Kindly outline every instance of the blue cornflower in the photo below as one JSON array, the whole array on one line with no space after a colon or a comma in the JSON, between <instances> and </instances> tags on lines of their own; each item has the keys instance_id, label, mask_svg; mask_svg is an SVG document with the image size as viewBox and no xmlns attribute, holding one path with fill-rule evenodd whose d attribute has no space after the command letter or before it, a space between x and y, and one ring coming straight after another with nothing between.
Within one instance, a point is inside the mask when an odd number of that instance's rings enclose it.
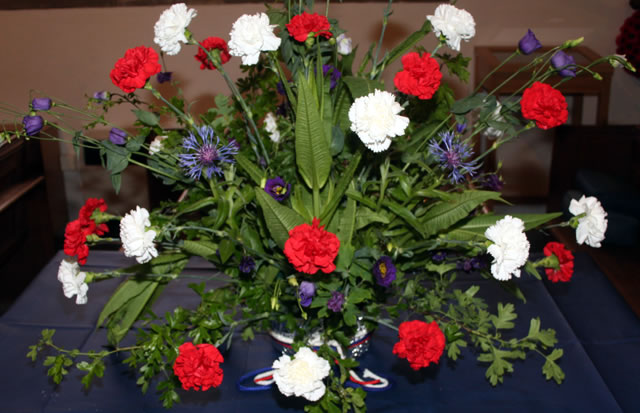
<instances>
[{"instance_id":1,"label":"blue cornflower","mask_svg":"<svg viewBox=\"0 0 640 413\"><path fill-rule=\"evenodd\" d=\"M478 167L475 160L467 161L473 154L470 146L465 143L459 141L452 132L442 132L438 135L441 137L444 148L434 139L429 145L429 149L430 153L438 158L441 164L442 168L450 170L449 178L453 184L463 181L463 175L467 173L473 175Z\"/></svg>"},{"instance_id":2,"label":"blue cornflower","mask_svg":"<svg viewBox=\"0 0 640 413\"><path fill-rule=\"evenodd\" d=\"M179 161L181 166L187 170L188 176L197 181L203 173L207 178L211 178L212 174L222 175L221 163L234 163L233 155L238 153L237 145L233 143L220 146L220 139L215 134L213 128L206 126L197 128L197 135L192 132L183 140L183 147L187 153L179 154Z\"/></svg>"}]
</instances>

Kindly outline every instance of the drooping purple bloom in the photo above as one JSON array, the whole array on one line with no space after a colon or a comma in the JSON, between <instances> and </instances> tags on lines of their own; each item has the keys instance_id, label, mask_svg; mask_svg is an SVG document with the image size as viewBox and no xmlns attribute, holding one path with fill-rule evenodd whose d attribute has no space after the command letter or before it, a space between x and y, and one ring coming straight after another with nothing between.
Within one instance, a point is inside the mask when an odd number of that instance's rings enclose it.
<instances>
[{"instance_id":1,"label":"drooping purple bloom","mask_svg":"<svg viewBox=\"0 0 640 413\"><path fill-rule=\"evenodd\" d=\"M112 128L109 133L109 139L113 144L118 145L124 145L126 142L127 133L124 131L120 129L116 128Z\"/></svg>"},{"instance_id":2,"label":"drooping purple bloom","mask_svg":"<svg viewBox=\"0 0 640 413\"><path fill-rule=\"evenodd\" d=\"M31 106L32 110L39 111L47 111L51 108L52 104L52 100L49 98L34 98L32 101Z\"/></svg>"},{"instance_id":3,"label":"drooping purple bloom","mask_svg":"<svg viewBox=\"0 0 640 413\"><path fill-rule=\"evenodd\" d=\"M255 268L256 265L254 259L250 256L243 256L238 267L240 271L241 272L246 274L252 272Z\"/></svg>"},{"instance_id":4,"label":"drooping purple bloom","mask_svg":"<svg viewBox=\"0 0 640 413\"><path fill-rule=\"evenodd\" d=\"M32 136L36 135L40 132L44 125L44 119L40 116L25 116L23 119L23 125L25 132L28 136Z\"/></svg>"},{"instance_id":5,"label":"drooping purple bloom","mask_svg":"<svg viewBox=\"0 0 640 413\"><path fill-rule=\"evenodd\" d=\"M458 134L462 134L466 129L467 125L466 123L461 123L463 124L456 124L456 130Z\"/></svg>"},{"instance_id":6,"label":"drooping purple bloom","mask_svg":"<svg viewBox=\"0 0 640 413\"><path fill-rule=\"evenodd\" d=\"M223 172L221 166L222 163L234 163L233 156L239 152L236 145L231 143L221 146L219 137L215 135L213 128L207 126L197 127L197 134L190 132L188 137L184 138L182 146L186 153L178 155L180 165L187 170L187 175L194 180L198 180L203 173L209 180L214 172L219 177Z\"/></svg>"},{"instance_id":7,"label":"drooping purple bloom","mask_svg":"<svg viewBox=\"0 0 640 413\"><path fill-rule=\"evenodd\" d=\"M286 96L286 90L282 81L279 81L276 85L276 87L277 93L283 96Z\"/></svg>"},{"instance_id":8,"label":"drooping purple bloom","mask_svg":"<svg viewBox=\"0 0 640 413\"><path fill-rule=\"evenodd\" d=\"M442 168L451 171L449 175L450 180L453 184L461 182L466 174L473 176L478 166L475 164L476 160L468 160L473 154L471 147L467 144L460 141L456 138L452 132L442 132L438 135L441 137L444 148L434 138L429 145L429 150L431 154L439 159Z\"/></svg>"},{"instance_id":9,"label":"drooping purple bloom","mask_svg":"<svg viewBox=\"0 0 640 413\"><path fill-rule=\"evenodd\" d=\"M377 260L373 267L373 273L376 279L378 285L385 287L389 287L396 277L396 268L390 256L383 256Z\"/></svg>"},{"instance_id":10,"label":"drooping purple bloom","mask_svg":"<svg viewBox=\"0 0 640 413\"><path fill-rule=\"evenodd\" d=\"M538 40L533 32L529 28L527 33L523 36L519 42L518 46L520 51L525 55L529 55L536 50L542 47L541 43Z\"/></svg>"},{"instance_id":11,"label":"drooping purple bloom","mask_svg":"<svg viewBox=\"0 0 640 413\"><path fill-rule=\"evenodd\" d=\"M298 295L300 300L300 304L304 307L310 306L313 298L315 294L316 289L315 285L311 282L306 281L302 281L299 286Z\"/></svg>"},{"instance_id":12,"label":"drooping purple bloom","mask_svg":"<svg viewBox=\"0 0 640 413\"><path fill-rule=\"evenodd\" d=\"M276 200L280 202L285 200L289 197L291 190L291 184L285 182L280 176L267 180L265 186L264 190Z\"/></svg>"},{"instance_id":13,"label":"drooping purple bloom","mask_svg":"<svg viewBox=\"0 0 640 413\"><path fill-rule=\"evenodd\" d=\"M462 269L466 272L471 272L469 271L480 269L484 267L484 263L479 259L475 257L471 257L457 263L457 265L458 269Z\"/></svg>"},{"instance_id":14,"label":"drooping purple bloom","mask_svg":"<svg viewBox=\"0 0 640 413\"><path fill-rule=\"evenodd\" d=\"M323 65L323 75L326 76L329 72L330 74L330 90L334 89L336 86L338 81L341 77L341 73L337 68L332 65L326 64L328 65Z\"/></svg>"},{"instance_id":15,"label":"drooping purple bloom","mask_svg":"<svg viewBox=\"0 0 640 413\"><path fill-rule=\"evenodd\" d=\"M172 78L172 72L159 72L156 77L157 81L161 84L166 82L170 82Z\"/></svg>"},{"instance_id":16,"label":"drooping purple bloom","mask_svg":"<svg viewBox=\"0 0 640 413\"><path fill-rule=\"evenodd\" d=\"M446 259L447 255L446 251L438 251L433 254L432 259L433 261L438 263L442 262Z\"/></svg>"},{"instance_id":17,"label":"drooping purple bloom","mask_svg":"<svg viewBox=\"0 0 640 413\"><path fill-rule=\"evenodd\" d=\"M502 189L504 184L499 176L495 174L490 174L485 177L483 184L484 187L493 191L498 192Z\"/></svg>"},{"instance_id":18,"label":"drooping purple bloom","mask_svg":"<svg viewBox=\"0 0 640 413\"><path fill-rule=\"evenodd\" d=\"M98 91L93 94L93 98L101 102L106 101L110 99L110 95L109 92L105 91Z\"/></svg>"},{"instance_id":19,"label":"drooping purple bloom","mask_svg":"<svg viewBox=\"0 0 640 413\"><path fill-rule=\"evenodd\" d=\"M328 300L327 307L334 312L340 312L344 303L344 295L341 293L337 291L333 291L332 293L332 297Z\"/></svg>"},{"instance_id":20,"label":"drooping purple bloom","mask_svg":"<svg viewBox=\"0 0 640 413\"><path fill-rule=\"evenodd\" d=\"M576 77L576 70L575 61L574 57L561 50L554 54L554 55L551 59L551 64L558 72L561 77Z\"/></svg>"}]
</instances>

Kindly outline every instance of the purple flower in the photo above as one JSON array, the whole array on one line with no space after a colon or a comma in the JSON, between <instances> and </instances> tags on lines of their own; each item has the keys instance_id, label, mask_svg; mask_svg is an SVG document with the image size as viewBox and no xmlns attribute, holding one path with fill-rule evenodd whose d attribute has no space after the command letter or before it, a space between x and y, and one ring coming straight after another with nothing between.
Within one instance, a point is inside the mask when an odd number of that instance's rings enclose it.
<instances>
[{"instance_id":1,"label":"purple flower","mask_svg":"<svg viewBox=\"0 0 640 413\"><path fill-rule=\"evenodd\" d=\"M291 185L285 182L280 176L267 180L264 190L276 200L280 202L285 200L289 197L291 190Z\"/></svg>"},{"instance_id":2,"label":"purple flower","mask_svg":"<svg viewBox=\"0 0 640 413\"><path fill-rule=\"evenodd\" d=\"M249 256L243 256L238 267L241 272L246 274L252 272L255 268L256 264L253 258Z\"/></svg>"},{"instance_id":3,"label":"purple flower","mask_svg":"<svg viewBox=\"0 0 640 413\"><path fill-rule=\"evenodd\" d=\"M438 263L442 262L446 259L447 255L446 251L437 251L437 252L433 254L432 259L434 262L438 262Z\"/></svg>"},{"instance_id":4,"label":"purple flower","mask_svg":"<svg viewBox=\"0 0 640 413\"><path fill-rule=\"evenodd\" d=\"M40 116L25 116L23 119L23 124L25 132L28 136L32 136L36 135L40 132L44 125L44 119Z\"/></svg>"},{"instance_id":5,"label":"purple flower","mask_svg":"<svg viewBox=\"0 0 640 413\"><path fill-rule=\"evenodd\" d=\"M389 287L391 283L395 280L396 276L396 268L391 258L387 256L383 256L375 262L373 269L373 273L376 278L378 285L385 287Z\"/></svg>"},{"instance_id":6,"label":"purple flower","mask_svg":"<svg viewBox=\"0 0 640 413\"><path fill-rule=\"evenodd\" d=\"M332 293L332 297L328 300L327 307L334 312L340 312L344 303L344 295L341 293L337 291L333 291Z\"/></svg>"},{"instance_id":7,"label":"purple flower","mask_svg":"<svg viewBox=\"0 0 640 413\"><path fill-rule=\"evenodd\" d=\"M189 136L184 139L182 146L186 153L178 155L180 165L187 170L188 176L195 180L199 180L203 172L209 180L214 172L218 176L222 175L221 163L234 163L232 156L238 153L237 147L231 143L221 146L219 137L215 136L214 130L208 126L197 128L197 134L190 132ZM215 137L216 141L212 141Z\"/></svg>"},{"instance_id":8,"label":"purple flower","mask_svg":"<svg viewBox=\"0 0 640 413\"><path fill-rule=\"evenodd\" d=\"M51 108L52 104L52 102L50 98L34 98L31 104L31 108L36 111L47 111Z\"/></svg>"},{"instance_id":9,"label":"purple flower","mask_svg":"<svg viewBox=\"0 0 640 413\"><path fill-rule=\"evenodd\" d=\"M462 134L466 129L467 125L466 123L461 123L463 124L457 124L456 126L456 130L458 134Z\"/></svg>"},{"instance_id":10,"label":"purple flower","mask_svg":"<svg viewBox=\"0 0 640 413\"><path fill-rule=\"evenodd\" d=\"M330 90L334 89L337 84L337 82L341 77L341 73L337 68L332 65L323 65L323 75L326 76L329 72L330 74Z\"/></svg>"},{"instance_id":11,"label":"purple flower","mask_svg":"<svg viewBox=\"0 0 640 413\"><path fill-rule=\"evenodd\" d=\"M93 94L93 99L94 99L101 102L104 101L106 101L110 99L110 95L109 92L105 91L98 91Z\"/></svg>"},{"instance_id":12,"label":"purple flower","mask_svg":"<svg viewBox=\"0 0 640 413\"><path fill-rule=\"evenodd\" d=\"M484 264L481 260L475 257L471 258L468 258L462 261L457 263L458 270L459 269L461 269L465 271L465 272L469 272L475 269L475 270L483 268Z\"/></svg>"},{"instance_id":13,"label":"purple flower","mask_svg":"<svg viewBox=\"0 0 640 413\"><path fill-rule=\"evenodd\" d=\"M276 87L277 93L283 96L286 96L286 90L282 81L279 81L276 85Z\"/></svg>"},{"instance_id":14,"label":"purple flower","mask_svg":"<svg viewBox=\"0 0 640 413\"><path fill-rule=\"evenodd\" d=\"M112 128L109 133L109 139L113 144L118 145L124 145L126 142L127 133L124 131L120 129L116 128Z\"/></svg>"},{"instance_id":15,"label":"purple flower","mask_svg":"<svg viewBox=\"0 0 640 413\"><path fill-rule=\"evenodd\" d=\"M461 182L464 174L474 175L475 171L478 167L475 160L468 161L466 160L474 154L469 145L459 141L452 132L442 132L438 135L442 138L442 143L444 144L444 148L434 139L429 145L429 150L432 155L437 157L441 164L442 168L451 170L449 176L450 180L453 184Z\"/></svg>"},{"instance_id":16,"label":"purple flower","mask_svg":"<svg viewBox=\"0 0 640 413\"><path fill-rule=\"evenodd\" d=\"M312 282L304 281L301 282L299 287L298 294L300 300L300 304L304 307L308 307L311 303L316 291L315 285Z\"/></svg>"},{"instance_id":17,"label":"purple flower","mask_svg":"<svg viewBox=\"0 0 640 413\"><path fill-rule=\"evenodd\" d=\"M156 77L157 81L161 84L166 82L170 82L172 78L172 72L159 72Z\"/></svg>"},{"instance_id":18,"label":"purple flower","mask_svg":"<svg viewBox=\"0 0 640 413\"><path fill-rule=\"evenodd\" d=\"M551 59L551 64L558 72L561 77L575 77L576 75L575 70L576 72L575 60L573 56L569 55L563 51L557 51Z\"/></svg>"},{"instance_id":19,"label":"purple flower","mask_svg":"<svg viewBox=\"0 0 640 413\"><path fill-rule=\"evenodd\" d=\"M533 32L529 28L527 33L523 36L519 42L518 46L520 51L525 55L529 55L536 50L542 47L541 43L538 40Z\"/></svg>"},{"instance_id":20,"label":"purple flower","mask_svg":"<svg viewBox=\"0 0 640 413\"><path fill-rule=\"evenodd\" d=\"M499 192L503 187L503 183L500 177L496 174L490 174L485 177L483 184L484 187L493 191Z\"/></svg>"}]
</instances>

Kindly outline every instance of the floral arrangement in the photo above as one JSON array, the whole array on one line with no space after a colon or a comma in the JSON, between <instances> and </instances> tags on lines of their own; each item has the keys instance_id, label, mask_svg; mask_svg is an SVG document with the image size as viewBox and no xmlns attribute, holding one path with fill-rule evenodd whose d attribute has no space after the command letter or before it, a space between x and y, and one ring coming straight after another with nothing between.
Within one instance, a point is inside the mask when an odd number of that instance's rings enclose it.
<instances>
[{"instance_id":1,"label":"floral arrangement","mask_svg":"<svg viewBox=\"0 0 640 413\"><path fill-rule=\"evenodd\" d=\"M192 114L181 94L165 98L153 84L171 81L171 72L163 72L157 51L144 45L130 49L115 63L110 78L120 92L95 92L86 111L46 97L33 98L29 113L11 112L24 126L2 133L3 139L35 137L54 140L42 130L45 123L70 136L73 146L98 149L117 192L123 170L132 164L144 167L181 194L150 211L138 205L122 217L110 214L103 199L89 199L66 229L64 251L69 257L60 263L58 275L65 296L90 306L90 284L115 277L123 280L99 315L98 326L108 329L108 349L85 353L54 344L54 330L46 330L27 356L34 360L45 350L55 352L43 361L57 384L73 365L86 374L81 381L87 386L104 372L104 356L126 351L126 364L139 371L137 383L145 393L153 380L166 407L180 400L176 388L202 392L222 384L225 349L236 339L251 340L257 332L288 331L291 350L276 359L267 375L283 395L308 399L305 411L365 411L366 386L346 386L359 362L347 350L356 339L382 326L399 332L392 352L416 370L441 362L443 356L455 361L463 347L473 346L490 384L496 386L513 367L513 361L534 353L542 357L544 378L561 383L565 376L556 361L563 355L552 329L543 329L538 318L531 319L528 335L513 339L514 304L502 303L491 309L476 285L464 291L452 288L457 273L473 271L500 284L518 299L524 299L513 277L540 277L541 268L552 282L570 282L574 257L561 243L551 242L544 249L544 258L532 262L526 231L556 225L576 227L577 242L599 248L607 227L606 212L593 196L570 201L571 220L558 222L562 213L498 215L486 208L488 202L501 202L499 172L481 168L486 153L474 152L473 138L484 133L497 137L489 152L531 128L549 129L567 122L567 102L556 86L578 75L600 76L590 68L577 65L567 50L582 42L573 39L544 53L532 54L542 46L530 29L515 46L513 55L530 55L531 79L519 93L499 103L495 91L478 90L459 100L442 80L444 69L466 82L469 59L456 52L475 35L475 21L469 13L446 3L438 6L412 35L384 54L381 45L392 4L384 10L382 37L359 58L346 31L333 19L291 2L280 8L268 7L266 13L239 16L227 40L219 37L198 38L188 27L198 12L180 3L164 11L153 29L160 54L182 58L188 47L202 69L224 77L233 97L219 96L206 114ZM177 307L162 318L149 310L166 285L177 279L190 277L183 269L192 256L205 258L215 266L209 278L223 283L213 290L204 282L189 285L201 301L197 308ZM137 262L130 267L99 273L82 270L94 244L115 243ZM127 132L108 122L108 110L115 105L131 105L136 118L136 133ZM88 123L82 130L71 130L60 120L66 111L85 114ZM234 82L224 70L225 63L240 57L245 75ZM383 71L400 58L402 65L391 86L382 82ZM431 32L439 39L436 49L427 53L419 42ZM91 129L105 125L111 128L108 141L91 138ZM133 329L136 344L124 347L118 343ZM602 60L634 68L621 56L610 56ZM155 100L146 103L136 94L141 89L150 90ZM119 234L108 234L108 221L119 221ZM164 128L167 119L173 119L180 128Z\"/></svg>"}]
</instances>

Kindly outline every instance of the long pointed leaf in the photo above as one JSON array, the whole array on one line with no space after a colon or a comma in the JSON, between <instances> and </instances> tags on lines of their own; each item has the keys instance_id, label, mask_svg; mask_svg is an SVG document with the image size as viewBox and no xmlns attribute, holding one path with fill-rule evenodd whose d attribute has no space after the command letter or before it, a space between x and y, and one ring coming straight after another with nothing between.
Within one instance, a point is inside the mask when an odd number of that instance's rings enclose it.
<instances>
[{"instance_id":1,"label":"long pointed leaf","mask_svg":"<svg viewBox=\"0 0 640 413\"><path fill-rule=\"evenodd\" d=\"M344 172L339 181L332 197L325 205L320 217L320 222L328 222L331 218L337 207L341 201L343 196L349 185L362 157L362 154L359 150L352 158L348 167Z\"/></svg>"},{"instance_id":2,"label":"long pointed leaf","mask_svg":"<svg viewBox=\"0 0 640 413\"><path fill-rule=\"evenodd\" d=\"M293 210L280 204L264 191L260 188L256 188L256 197L262 209L266 224L272 237L282 249L289 236L289 231L298 225L304 223L304 219L297 213Z\"/></svg>"}]
</instances>

